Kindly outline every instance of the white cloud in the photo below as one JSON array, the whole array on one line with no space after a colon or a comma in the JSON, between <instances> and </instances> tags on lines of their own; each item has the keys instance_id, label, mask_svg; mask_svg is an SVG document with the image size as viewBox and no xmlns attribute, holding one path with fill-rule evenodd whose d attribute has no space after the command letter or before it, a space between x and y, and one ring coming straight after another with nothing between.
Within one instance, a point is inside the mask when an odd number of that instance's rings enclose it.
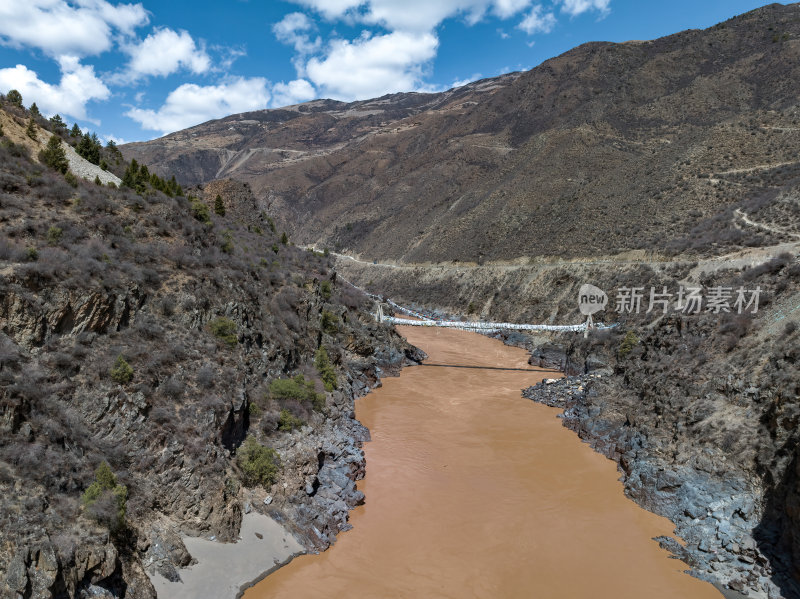
<instances>
[{"instance_id":1,"label":"white cloud","mask_svg":"<svg viewBox=\"0 0 800 599\"><path fill-rule=\"evenodd\" d=\"M335 40L331 43L324 58L310 58L305 67L309 79L326 95L339 99L349 100L369 98L389 93L414 90L422 82L423 66L435 56L439 40L431 33L392 32L388 34L371 37L366 33L356 41Z\"/></svg>"},{"instance_id":2,"label":"white cloud","mask_svg":"<svg viewBox=\"0 0 800 599\"><path fill-rule=\"evenodd\" d=\"M307 32L314 29L314 26L310 19L303 13L297 12L287 14L280 22L274 24L272 29L277 39L284 43L294 46L296 52L300 54L308 54L318 50L321 44L321 40L318 36L312 41Z\"/></svg>"},{"instance_id":3,"label":"white cloud","mask_svg":"<svg viewBox=\"0 0 800 599\"><path fill-rule=\"evenodd\" d=\"M136 28L148 22L148 16L141 4L127 4L113 5L103 0L74 0L70 2L63 0L3 0L0 4L0 42L16 47L28 46L39 49L52 56L69 55L82 57L101 53L111 48L114 29L128 35Z\"/></svg>"},{"instance_id":4,"label":"white cloud","mask_svg":"<svg viewBox=\"0 0 800 599\"><path fill-rule=\"evenodd\" d=\"M112 140L116 145L123 145L130 142L123 138L112 135L105 135L101 138L107 143Z\"/></svg>"},{"instance_id":5,"label":"white cloud","mask_svg":"<svg viewBox=\"0 0 800 599\"><path fill-rule=\"evenodd\" d=\"M563 3L562 10L572 16L577 16L583 13L591 10L595 10L605 14L609 11L610 0L562 0Z\"/></svg>"},{"instance_id":6,"label":"white cloud","mask_svg":"<svg viewBox=\"0 0 800 599\"><path fill-rule=\"evenodd\" d=\"M389 33L365 32L357 39L334 39L323 47L318 37L312 40L311 33L315 28L313 22L304 13L291 13L273 27L273 32L280 41L294 46L296 54L293 60L299 78L310 81L318 91L317 97L329 97L345 100L363 99L403 91L429 91L437 88L423 82L430 62L436 55L439 43L435 29L446 18L461 17L471 26L491 13L502 20L520 14L531 5L532 0L380 0L291 0L331 20L343 20L349 24L358 23L385 28ZM538 16L544 19L539 27L551 27L556 18L550 13L541 16L535 9L524 21L527 28L534 29L533 17ZM499 30L501 37L509 35Z\"/></svg>"},{"instance_id":7,"label":"white cloud","mask_svg":"<svg viewBox=\"0 0 800 599\"><path fill-rule=\"evenodd\" d=\"M518 25L517 27L530 35L537 33L550 33L556 24L557 20L552 12L544 12L542 5L536 5L531 10Z\"/></svg>"},{"instance_id":8,"label":"white cloud","mask_svg":"<svg viewBox=\"0 0 800 599\"><path fill-rule=\"evenodd\" d=\"M508 18L527 8L530 4L532 0L494 0L494 13L502 19Z\"/></svg>"},{"instance_id":9,"label":"white cloud","mask_svg":"<svg viewBox=\"0 0 800 599\"><path fill-rule=\"evenodd\" d=\"M387 0L371 0L363 19L367 23L383 25L392 30L415 31L430 31L446 18L460 14L464 14L468 22L473 23L478 22L492 2L469 0L406 0L402 2Z\"/></svg>"},{"instance_id":10,"label":"white cloud","mask_svg":"<svg viewBox=\"0 0 800 599\"><path fill-rule=\"evenodd\" d=\"M281 107L296 104L314 99L316 96L316 91L312 85L305 79L298 79L285 83L281 82L274 85L272 91L273 96L272 107Z\"/></svg>"},{"instance_id":11,"label":"white cloud","mask_svg":"<svg viewBox=\"0 0 800 599\"><path fill-rule=\"evenodd\" d=\"M483 76L479 73L475 73L469 77L462 79L456 80L452 83L451 88L456 88L461 87L477 80Z\"/></svg>"},{"instance_id":12,"label":"white cloud","mask_svg":"<svg viewBox=\"0 0 800 599\"><path fill-rule=\"evenodd\" d=\"M313 9L320 13L326 18L330 20L340 18L349 12L363 4L363 0L295 0L297 4L303 5Z\"/></svg>"},{"instance_id":13,"label":"white cloud","mask_svg":"<svg viewBox=\"0 0 800 599\"><path fill-rule=\"evenodd\" d=\"M35 101L45 115L59 114L87 121L86 104L92 100L106 100L110 95L110 90L95 75L93 67L80 64L78 58L73 56L63 56L58 59L62 74L59 84L53 85L42 81L35 72L20 63L12 68L0 69L0 90L6 92L11 89L18 89L27 105Z\"/></svg>"},{"instance_id":14,"label":"white cloud","mask_svg":"<svg viewBox=\"0 0 800 599\"><path fill-rule=\"evenodd\" d=\"M134 4L119 4L115 5L103 0L77 0L77 4L89 10L93 10L99 14L108 23L112 25L126 35L132 34L135 28L147 24L149 21L148 13L140 3Z\"/></svg>"},{"instance_id":15,"label":"white cloud","mask_svg":"<svg viewBox=\"0 0 800 599\"><path fill-rule=\"evenodd\" d=\"M185 84L178 87L168 95L164 104L157 110L133 107L124 114L138 122L144 129L159 131L164 134L235 113L262 109L266 108L270 98L267 79L262 78L238 78L230 82L217 85L201 86L194 84Z\"/></svg>"},{"instance_id":16,"label":"white cloud","mask_svg":"<svg viewBox=\"0 0 800 599\"><path fill-rule=\"evenodd\" d=\"M394 0L293 0L298 4L311 8L330 20L345 18L353 19L364 23L383 26L392 31L429 32L445 19L460 15L464 16L469 24L473 24L480 20L486 12L490 11L502 18L507 18L521 11L530 4L530 0L405 0L401 2Z\"/></svg>"},{"instance_id":17,"label":"white cloud","mask_svg":"<svg viewBox=\"0 0 800 599\"><path fill-rule=\"evenodd\" d=\"M237 48L226 46L214 45L211 49L223 56L218 58L218 63L214 70L217 71L226 72L230 69L232 65L237 59L247 55L246 51L242 48Z\"/></svg>"},{"instance_id":18,"label":"white cloud","mask_svg":"<svg viewBox=\"0 0 800 599\"><path fill-rule=\"evenodd\" d=\"M124 81L132 81L148 75L161 76L167 76L183 68L196 74L205 73L210 69L211 63L210 59L204 48L198 46L187 31L183 30L177 32L168 28L161 28L156 30L139 43L130 45L125 48L125 52L129 54L130 60L125 71L119 78Z\"/></svg>"}]
</instances>

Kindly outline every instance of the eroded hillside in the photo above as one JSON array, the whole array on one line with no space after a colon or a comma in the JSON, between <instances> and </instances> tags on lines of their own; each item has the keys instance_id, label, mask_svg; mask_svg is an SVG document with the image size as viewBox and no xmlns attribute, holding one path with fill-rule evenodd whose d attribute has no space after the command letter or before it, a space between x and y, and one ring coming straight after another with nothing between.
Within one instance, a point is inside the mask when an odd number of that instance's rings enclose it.
<instances>
[{"instance_id":1,"label":"eroded hillside","mask_svg":"<svg viewBox=\"0 0 800 599\"><path fill-rule=\"evenodd\" d=\"M179 534L212 536L224 542L237 538L243 504L277 517L309 549L326 547L347 524L348 510L364 499L354 486L365 468L359 442L368 434L353 416L353 399L376 384L380 371L392 373L413 353L392 331L377 325L362 309L363 297L339 286L329 258L291 246L268 219L254 211L255 201L246 188L221 186L210 200L189 197L137 165L120 165L130 186L118 188L63 175L39 162L35 150L45 145L29 135L24 145L0 136L0 547L0 596L156 596L144 568L173 580L190 559ZM1 113L8 132L20 115Z\"/></svg>"},{"instance_id":2,"label":"eroded hillside","mask_svg":"<svg viewBox=\"0 0 800 599\"><path fill-rule=\"evenodd\" d=\"M764 235L723 223L739 208L745 213L776 201L784 203L798 176L800 68L800 6L772 4L703 31L694 30L647 42L584 44L529 71L481 81L439 94L400 94L354 103L318 101L292 107L230 116L147 142L123 146L124 154L153 165L159 173L175 172L182 183L200 183L224 176L249 182L261 206L299 241L377 259L421 261L513 259L522 256L587 256L639 249L674 252L691 249L708 252L766 243ZM797 220L796 210L789 205L787 217Z\"/></svg>"}]
</instances>

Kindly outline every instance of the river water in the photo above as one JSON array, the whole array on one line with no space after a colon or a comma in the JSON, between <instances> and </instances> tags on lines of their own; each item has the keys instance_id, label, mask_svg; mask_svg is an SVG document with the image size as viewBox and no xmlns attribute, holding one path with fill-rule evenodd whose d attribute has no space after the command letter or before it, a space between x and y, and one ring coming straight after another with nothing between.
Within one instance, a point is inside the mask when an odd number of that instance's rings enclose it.
<instances>
[{"instance_id":1,"label":"river water","mask_svg":"<svg viewBox=\"0 0 800 599\"><path fill-rule=\"evenodd\" d=\"M366 444L367 476L358 486L366 493L366 504L350 513L353 530L340 534L336 545L320 555L300 556L246 592L245 599L343 597L466 598L607 599L720 599L721 595L710 585L682 573L686 564L670 558L651 537L672 534L671 522L641 509L624 496L615 464L590 449L556 419L558 411L521 398L520 389L557 374L529 369L526 352L482 336L464 331L399 326L400 333L430 355L425 366L405 368L399 378L383 378L383 387L356 402L356 415L371 431L372 441Z\"/></svg>"}]
</instances>

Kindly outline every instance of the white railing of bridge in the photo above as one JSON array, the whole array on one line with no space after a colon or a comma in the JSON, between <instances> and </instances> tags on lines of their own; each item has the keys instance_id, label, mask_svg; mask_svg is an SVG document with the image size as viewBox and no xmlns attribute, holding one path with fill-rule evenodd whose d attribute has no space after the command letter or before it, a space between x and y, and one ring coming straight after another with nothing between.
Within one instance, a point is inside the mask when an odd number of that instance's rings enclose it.
<instances>
[{"instance_id":1,"label":"white railing of bridge","mask_svg":"<svg viewBox=\"0 0 800 599\"><path fill-rule=\"evenodd\" d=\"M419 326L452 328L473 331L482 331L486 332L504 330L545 331L555 331L578 332L587 330L587 324L583 323L576 325L553 325L531 324L478 322L447 321L439 320L414 320L402 318L384 316L382 322L388 322L396 325L411 326Z\"/></svg>"},{"instance_id":2,"label":"white railing of bridge","mask_svg":"<svg viewBox=\"0 0 800 599\"><path fill-rule=\"evenodd\" d=\"M432 319L410 309L404 307L392 301L370 293L339 275L340 279L379 303L376 314L376 320L397 325L408 326L420 326L450 328L470 331L493 332L504 330L537 331L564 332L583 332L587 334L590 329L601 329L614 328L616 324L608 326L592 322L591 317L585 322L573 325L557 325L535 324L501 323L474 321L456 321L436 319ZM384 315L381 303L386 303L396 310L413 317L417 320Z\"/></svg>"},{"instance_id":3,"label":"white railing of bridge","mask_svg":"<svg viewBox=\"0 0 800 599\"><path fill-rule=\"evenodd\" d=\"M486 332L503 330L546 331L579 332L586 331L591 326L589 321L574 325L556 325L534 324L502 323L474 321L460 321L436 320L423 317L420 321L384 315L381 305L379 303L376 315L376 319L380 322L385 322L397 325L410 326L437 327Z\"/></svg>"},{"instance_id":4,"label":"white railing of bridge","mask_svg":"<svg viewBox=\"0 0 800 599\"><path fill-rule=\"evenodd\" d=\"M433 320L419 313L399 305L392 301L388 299L384 301L395 309L399 311L419 319L425 322L434 322Z\"/></svg>"}]
</instances>

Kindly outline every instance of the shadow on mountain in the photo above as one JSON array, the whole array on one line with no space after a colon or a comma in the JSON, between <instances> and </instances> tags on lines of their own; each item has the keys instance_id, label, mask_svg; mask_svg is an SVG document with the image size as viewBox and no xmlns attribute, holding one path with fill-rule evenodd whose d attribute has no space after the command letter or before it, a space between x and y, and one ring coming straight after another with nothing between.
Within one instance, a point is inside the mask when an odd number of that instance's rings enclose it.
<instances>
[{"instance_id":1,"label":"shadow on mountain","mask_svg":"<svg viewBox=\"0 0 800 599\"><path fill-rule=\"evenodd\" d=\"M784 471L783 479L777 482L765 495L768 497L761 522L754 530L753 536L758 544L759 550L768 557L774 569L772 580L780 589L783 596L789 599L800 599L800 585L797 578L800 573L797 567L796 557L800 556L800 540L794 533L797 529L797 521L800 516L800 496L798 492L798 455L796 447L790 464ZM768 473L767 479L772 479Z\"/></svg>"}]
</instances>

